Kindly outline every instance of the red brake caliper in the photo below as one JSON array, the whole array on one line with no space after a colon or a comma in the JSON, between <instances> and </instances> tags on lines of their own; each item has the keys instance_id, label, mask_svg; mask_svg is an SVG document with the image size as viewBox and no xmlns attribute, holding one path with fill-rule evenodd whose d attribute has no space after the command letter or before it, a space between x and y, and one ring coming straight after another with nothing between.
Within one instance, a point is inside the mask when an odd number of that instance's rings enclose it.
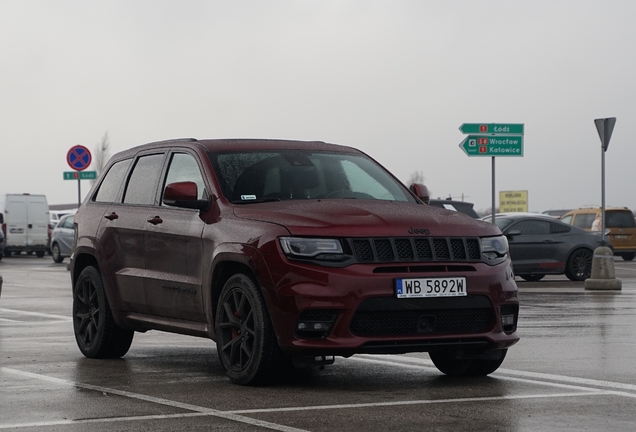
<instances>
[{"instance_id":1,"label":"red brake caliper","mask_svg":"<svg viewBox=\"0 0 636 432\"><path fill-rule=\"evenodd\" d=\"M239 337L239 329L235 327L233 328L232 329L232 339ZM235 310L233 314L235 318L239 319L240 317L238 310Z\"/></svg>"}]
</instances>

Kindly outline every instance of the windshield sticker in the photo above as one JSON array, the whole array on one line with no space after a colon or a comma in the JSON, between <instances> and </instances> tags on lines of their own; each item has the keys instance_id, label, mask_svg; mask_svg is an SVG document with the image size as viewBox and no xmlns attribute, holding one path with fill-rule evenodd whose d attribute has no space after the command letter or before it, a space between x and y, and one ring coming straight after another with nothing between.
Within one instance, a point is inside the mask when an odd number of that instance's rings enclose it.
<instances>
[{"instance_id":1,"label":"windshield sticker","mask_svg":"<svg viewBox=\"0 0 636 432\"><path fill-rule=\"evenodd\" d=\"M241 200L256 200L256 195L241 195Z\"/></svg>"}]
</instances>

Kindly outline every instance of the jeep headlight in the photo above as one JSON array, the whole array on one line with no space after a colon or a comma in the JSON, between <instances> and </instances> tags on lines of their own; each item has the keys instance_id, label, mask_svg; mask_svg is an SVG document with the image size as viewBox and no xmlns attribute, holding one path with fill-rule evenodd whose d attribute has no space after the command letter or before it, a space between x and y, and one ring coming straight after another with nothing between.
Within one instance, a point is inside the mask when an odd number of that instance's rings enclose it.
<instances>
[{"instance_id":1,"label":"jeep headlight","mask_svg":"<svg viewBox=\"0 0 636 432\"><path fill-rule=\"evenodd\" d=\"M507 237L503 236L481 238L481 242L482 258L487 262L493 264L497 264L505 260L509 251Z\"/></svg>"},{"instance_id":2,"label":"jeep headlight","mask_svg":"<svg viewBox=\"0 0 636 432\"><path fill-rule=\"evenodd\" d=\"M340 241L336 239L318 238L283 237L282 237L279 237L280 243L285 255L292 257L305 258L309 258L324 254L343 254L343 250Z\"/></svg>"}]
</instances>

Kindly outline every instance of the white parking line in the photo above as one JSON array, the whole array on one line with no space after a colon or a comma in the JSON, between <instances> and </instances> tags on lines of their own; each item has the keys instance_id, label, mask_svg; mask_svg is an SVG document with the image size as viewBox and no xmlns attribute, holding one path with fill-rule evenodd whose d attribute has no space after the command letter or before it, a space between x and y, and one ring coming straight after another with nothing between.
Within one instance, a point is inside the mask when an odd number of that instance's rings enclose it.
<instances>
[{"instance_id":1,"label":"white parking line","mask_svg":"<svg viewBox=\"0 0 636 432\"><path fill-rule=\"evenodd\" d=\"M599 387L612 389L612 391L604 391L604 394L612 394L636 398L636 385L624 383L620 383L608 381L574 377L552 374L522 371L501 368L491 375L491 376L501 379L513 380L540 385L552 386L584 391L599 390L592 387ZM349 359L358 361L381 364L396 367L415 369L432 370L437 370L430 360L416 358L412 357L392 355L382 356L382 358L388 358L391 360L385 360L366 355L360 355ZM625 390L629 392L618 392L618 390ZM563 383L577 384L576 385L562 384ZM511 375L510 377L502 376L503 375Z\"/></svg>"},{"instance_id":2,"label":"white parking line","mask_svg":"<svg viewBox=\"0 0 636 432\"><path fill-rule=\"evenodd\" d=\"M129 398L136 399L190 411L194 413L189 413L173 415L151 416L144 416L153 419L176 418L197 415L204 415L216 417L273 430L285 432L306 432L304 430L250 418L229 412L225 412L189 404L169 400L125 391L75 382L39 374L32 373L11 368L3 367L0 371L7 373L41 380L57 384L68 387L76 387L95 391L106 394L112 394ZM18 428L40 426L47 426L88 423L126 421L144 419L144 417L113 417L105 419L75 420L62 420L46 422L40 422L29 424L24 423L16 424L0 424L0 429Z\"/></svg>"},{"instance_id":3,"label":"white parking line","mask_svg":"<svg viewBox=\"0 0 636 432\"><path fill-rule=\"evenodd\" d=\"M0 312L13 314L20 315L34 316L38 317L55 319L59 321L70 322L72 321L72 317L65 315L48 314L39 312L28 311L11 309L0 308Z\"/></svg>"},{"instance_id":4,"label":"white parking line","mask_svg":"<svg viewBox=\"0 0 636 432\"><path fill-rule=\"evenodd\" d=\"M542 373L526 372L507 369L500 369L492 376L498 379L525 383L540 386L555 387L570 391L557 393L542 393L534 394L428 400L414 400L368 403L287 407L239 410L222 411L155 397L99 386L95 386L4 367L0 371L7 373L46 381L65 386L76 387L150 402L190 411L191 413L107 418L101 419L69 420L12 424L0 424L0 429L35 427L48 427L58 425L114 422L180 418L203 416L212 416L273 430L289 432L299 432L303 430L243 416L247 414L365 408L393 406L424 405L463 402L479 402L503 400L512 400L612 395L636 398L636 385ZM437 371L430 360L406 356L390 355L381 357L360 355L347 360L410 369Z\"/></svg>"},{"instance_id":5,"label":"white parking line","mask_svg":"<svg viewBox=\"0 0 636 432\"><path fill-rule=\"evenodd\" d=\"M632 271L636 272L636 269L632 268L620 267L615 267L615 271L616 269L628 271Z\"/></svg>"}]
</instances>

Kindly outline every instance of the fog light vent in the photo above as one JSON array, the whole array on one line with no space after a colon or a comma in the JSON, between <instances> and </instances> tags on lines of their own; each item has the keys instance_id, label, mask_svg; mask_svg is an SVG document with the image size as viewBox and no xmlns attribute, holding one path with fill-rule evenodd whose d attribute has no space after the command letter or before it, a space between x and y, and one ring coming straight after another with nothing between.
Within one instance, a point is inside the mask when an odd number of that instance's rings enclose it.
<instances>
[{"instance_id":1,"label":"fog light vent","mask_svg":"<svg viewBox=\"0 0 636 432\"><path fill-rule=\"evenodd\" d=\"M500 307L501 324L503 329L505 333L510 333L515 331L517 326L518 312L518 305L513 304L511 305L504 305Z\"/></svg>"},{"instance_id":2,"label":"fog light vent","mask_svg":"<svg viewBox=\"0 0 636 432\"><path fill-rule=\"evenodd\" d=\"M338 315L338 311L328 310L309 310L303 312L299 318L296 327L296 333L298 337L304 338L319 339L327 337L333 326Z\"/></svg>"}]
</instances>

